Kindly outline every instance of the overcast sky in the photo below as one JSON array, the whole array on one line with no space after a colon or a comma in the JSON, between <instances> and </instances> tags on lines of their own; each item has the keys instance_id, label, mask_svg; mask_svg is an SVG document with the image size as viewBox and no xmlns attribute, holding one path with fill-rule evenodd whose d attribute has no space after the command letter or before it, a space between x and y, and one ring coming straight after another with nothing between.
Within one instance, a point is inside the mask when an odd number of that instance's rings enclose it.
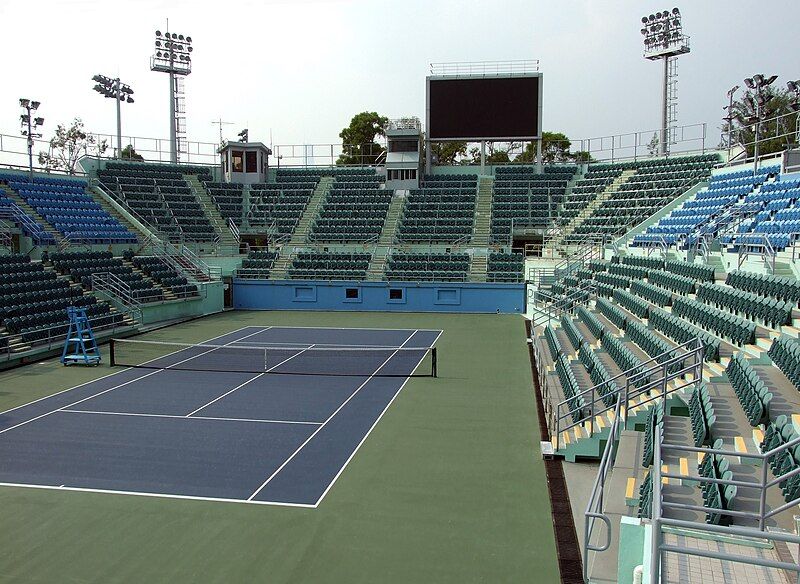
<instances>
[{"instance_id":1,"label":"overcast sky","mask_svg":"<svg viewBox=\"0 0 800 584\"><path fill-rule=\"evenodd\" d=\"M0 133L18 135L19 97L41 100L47 138L58 123L80 115L92 132L115 133L114 103L91 91L94 73L120 77L134 88L136 104L123 106L123 135L168 137L168 76L148 70L155 29L164 29L168 17L171 31L194 37L193 72L187 79L187 123L189 140L216 141L219 133L211 121L220 117L236 124L224 127L227 139L247 125L251 139L276 144L333 143L354 113L369 109L391 117L414 115L424 118L424 80L431 62L539 59L544 77L544 131L562 131L574 139L652 129L659 125L661 66L642 59L641 15L674 6L647 0L505 0L467 2L451 0L341 0L177 1L41 0L33 4L0 0L4 55L0 85ZM677 4L683 13L685 32L691 36L691 53L679 59L679 124L709 123L716 142L727 89L753 73L779 74L779 85L800 77L797 35L800 10L799 0L694 0Z\"/></svg>"}]
</instances>

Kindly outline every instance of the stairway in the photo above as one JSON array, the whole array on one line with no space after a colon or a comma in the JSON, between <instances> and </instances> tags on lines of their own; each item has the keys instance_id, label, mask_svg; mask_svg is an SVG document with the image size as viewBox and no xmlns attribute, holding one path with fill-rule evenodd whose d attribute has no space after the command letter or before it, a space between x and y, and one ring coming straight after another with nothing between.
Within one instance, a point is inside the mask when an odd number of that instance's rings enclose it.
<instances>
[{"instance_id":1,"label":"stairway","mask_svg":"<svg viewBox=\"0 0 800 584\"><path fill-rule=\"evenodd\" d=\"M471 258L468 279L471 282L487 282L488 262L488 251L485 247L484 249L479 249L474 251Z\"/></svg>"},{"instance_id":2,"label":"stairway","mask_svg":"<svg viewBox=\"0 0 800 584\"><path fill-rule=\"evenodd\" d=\"M472 246L488 247L490 236L492 210L493 188L493 177L489 176L480 176L478 180L477 194L473 227Z\"/></svg>"},{"instance_id":3,"label":"stairway","mask_svg":"<svg viewBox=\"0 0 800 584\"><path fill-rule=\"evenodd\" d=\"M282 246L270 272L270 279L284 280L288 278L288 269L291 264L295 247L306 244L310 232L324 202L335 181L334 177L322 177L316 187L287 244Z\"/></svg>"},{"instance_id":4,"label":"stairway","mask_svg":"<svg viewBox=\"0 0 800 584\"><path fill-rule=\"evenodd\" d=\"M563 244L566 239L573 234L578 227L602 205L601 204L613 196L628 179L637 172L634 170L626 170L592 200L587 205L580 213L564 226L559 236L550 240L545 246L545 249L553 249Z\"/></svg>"},{"instance_id":5,"label":"stairway","mask_svg":"<svg viewBox=\"0 0 800 584\"><path fill-rule=\"evenodd\" d=\"M43 228L47 232L51 234L59 246L64 240L64 236L47 221L17 193L5 185L0 184L0 193L4 194L9 198L26 214Z\"/></svg>"},{"instance_id":6,"label":"stairway","mask_svg":"<svg viewBox=\"0 0 800 584\"><path fill-rule=\"evenodd\" d=\"M192 190L196 197L219 239L220 244L234 247L238 246L238 242L228 226L226 219L222 217L215 203L197 176L192 174L186 174L182 176Z\"/></svg>"},{"instance_id":7,"label":"stairway","mask_svg":"<svg viewBox=\"0 0 800 584\"><path fill-rule=\"evenodd\" d=\"M290 238L289 245L301 245L306 243L314 223L325 200L335 181L334 177L322 177L314 190L310 199Z\"/></svg>"},{"instance_id":8,"label":"stairway","mask_svg":"<svg viewBox=\"0 0 800 584\"><path fill-rule=\"evenodd\" d=\"M380 281L384 280L386 266L391 248L388 246L378 246L374 251L367 271L366 280L369 281Z\"/></svg>"}]
</instances>

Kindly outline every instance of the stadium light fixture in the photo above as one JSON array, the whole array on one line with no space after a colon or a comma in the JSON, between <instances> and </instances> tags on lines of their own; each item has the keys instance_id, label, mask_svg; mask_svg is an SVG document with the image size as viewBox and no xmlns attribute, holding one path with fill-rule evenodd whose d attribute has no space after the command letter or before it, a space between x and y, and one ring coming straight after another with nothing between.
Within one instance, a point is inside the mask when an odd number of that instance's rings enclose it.
<instances>
[{"instance_id":1,"label":"stadium light fixture","mask_svg":"<svg viewBox=\"0 0 800 584\"><path fill-rule=\"evenodd\" d=\"M751 77L744 79L744 83L751 91L752 95L748 95L745 99L750 107L754 110L755 115L749 120L755 129L754 160L754 174L758 169L758 164L760 136L761 125L767 113L765 106L773 99L774 95L765 90L777 79L777 75L773 75L767 78L762 74L756 74Z\"/></svg>"},{"instance_id":2,"label":"stadium light fixture","mask_svg":"<svg viewBox=\"0 0 800 584\"><path fill-rule=\"evenodd\" d=\"M797 114L795 122L796 125L795 130L795 144L800 145L800 80L792 80L787 82L787 90L791 93L793 98L790 106Z\"/></svg>"},{"instance_id":3,"label":"stadium light fixture","mask_svg":"<svg viewBox=\"0 0 800 584\"><path fill-rule=\"evenodd\" d=\"M29 181L33 183L33 153L34 139L43 137L39 130L44 123L44 118L40 117L33 117L31 114L39 108L41 104L39 101L35 101L25 98L21 98L19 102L24 114L20 115L21 123L21 135L27 137L27 143L29 162Z\"/></svg>"},{"instance_id":4,"label":"stadium light fixture","mask_svg":"<svg viewBox=\"0 0 800 584\"><path fill-rule=\"evenodd\" d=\"M727 96L729 99L729 105L722 108L727 110L727 114L723 119L727 124L727 131L728 137L727 142L728 160L730 160L732 145L732 122L734 119L738 119L738 114L734 114L733 109L733 99L736 92L740 89L740 85L736 85L728 91Z\"/></svg>"},{"instance_id":5,"label":"stadium light fixture","mask_svg":"<svg viewBox=\"0 0 800 584\"><path fill-rule=\"evenodd\" d=\"M183 126L179 121L183 118L181 109L176 102L177 76L185 76L191 74L192 64L193 41L191 36L167 31L155 30L154 52L151 58L151 71L161 72L169 74L170 128L171 162L178 163L178 129Z\"/></svg>"},{"instance_id":6,"label":"stadium light fixture","mask_svg":"<svg viewBox=\"0 0 800 584\"><path fill-rule=\"evenodd\" d=\"M114 99L116 103L117 125L117 158L121 160L122 154L121 109L121 102L133 103L133 99L129 96L134 93L128 84L122 83L118 77L113 79L99 74L93 76L91 79L97 83L93 88L96 92L107 98Z\"/></svg>"},{"instance_id":7,"label":"stadium light fixture","mask_svg":"<svg viewBox=\"0 0 800 584\"><path fill-rule=\"evenodd\" d=\"M675 120L677 68L677 56L690 52L689 37L683 33L682 24L682 16L679 9L675 6L671 11L665 10L641 17L642 27L640 31L642 35L645 50L644 57L649 60L663 60L664 66L662 97L660 153L665 156L668 152L669 132L669 124Z\"/></svg>"}]
</instances>

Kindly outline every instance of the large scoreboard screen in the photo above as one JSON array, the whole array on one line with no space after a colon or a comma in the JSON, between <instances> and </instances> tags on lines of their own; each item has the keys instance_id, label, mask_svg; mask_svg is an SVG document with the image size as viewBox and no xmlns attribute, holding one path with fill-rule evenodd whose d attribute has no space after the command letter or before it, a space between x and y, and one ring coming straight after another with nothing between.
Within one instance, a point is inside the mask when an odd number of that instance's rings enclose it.
<instances>
[{"instance_id":1,"label":"large scoreboard screen","mask_svg":"<svg viewBox=\"0 0 800 584\"><path fill-rule=\"evenodd\" d=\"M466 141L535 139L541 136L542 79L540 73L513 76L507 75L471 77L428 76L427 81L427 97L426 120L428 139L433 141L462 140Z\"/></svg>"}]
</instances>

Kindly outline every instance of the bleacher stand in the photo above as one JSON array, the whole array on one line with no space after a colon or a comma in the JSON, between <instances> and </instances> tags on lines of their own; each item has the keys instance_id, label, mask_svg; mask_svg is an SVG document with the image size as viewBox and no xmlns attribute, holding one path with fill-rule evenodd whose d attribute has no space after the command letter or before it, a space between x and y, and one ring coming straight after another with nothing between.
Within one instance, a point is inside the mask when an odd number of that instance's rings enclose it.
<instances>
[{"instance_id":1,"label":"bleacher stand","mask_svg":"<svg viewBox=\"0 0 800 584\"><path fill-rule=\"evenodd\" d=\"M476 175L429 175L424 178L423 187L419 189L412 189L405 204L399 227L398 240L405 242L453 242L471 236L473 228L476 198L477 180Z\"/></svg>"}]
</instances>

